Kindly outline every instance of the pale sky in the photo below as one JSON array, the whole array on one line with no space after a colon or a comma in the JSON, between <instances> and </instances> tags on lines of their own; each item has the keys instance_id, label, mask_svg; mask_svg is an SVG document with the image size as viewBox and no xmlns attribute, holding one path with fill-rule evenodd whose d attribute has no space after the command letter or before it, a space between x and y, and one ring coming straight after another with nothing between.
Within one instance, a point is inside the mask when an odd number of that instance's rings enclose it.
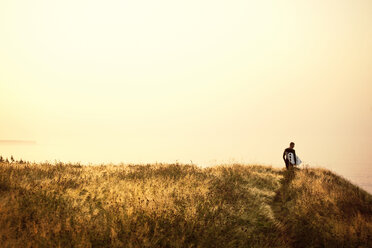
<instances>
[{"instance_id":1,"label":"pale sky","mask_svg":"<svg viewBox=\"0 0 372 248\"><path fill-rule=\"evenodd\" d=\"M193 162L202 166L232 161L283 166L282 153L291 140L295 142L297 153L304 162L316 166L322 166L341 171L365 170L372 165L372 0L302 1L297 0L235 1L198 0L194 1L154 1L32 0L0 0L0 154L35 161L55 160L89 163L116 163ZM7 142L3 140L36 141L32 142Z\"/></svg>"}]
</instances>

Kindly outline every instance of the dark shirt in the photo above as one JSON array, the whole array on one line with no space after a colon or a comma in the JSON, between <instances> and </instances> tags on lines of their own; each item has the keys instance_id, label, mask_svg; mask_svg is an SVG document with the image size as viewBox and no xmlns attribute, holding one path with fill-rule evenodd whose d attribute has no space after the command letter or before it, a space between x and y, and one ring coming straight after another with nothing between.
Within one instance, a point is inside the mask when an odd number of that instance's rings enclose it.
<instances>
[{"instance_id":1,"label":"dark shirt","mask_svg":"<svg viewBox=\"0 0 372 248\"><path fill-rule=\"evenodd\" d=\"M297 163L296 158L296 154L294 149L290 148L286 148L283 153L283 157L284 161L288 161L288 159L287 154L291 152L292 153L294 154L295 165Z\"/></svg>"}]
</instances>

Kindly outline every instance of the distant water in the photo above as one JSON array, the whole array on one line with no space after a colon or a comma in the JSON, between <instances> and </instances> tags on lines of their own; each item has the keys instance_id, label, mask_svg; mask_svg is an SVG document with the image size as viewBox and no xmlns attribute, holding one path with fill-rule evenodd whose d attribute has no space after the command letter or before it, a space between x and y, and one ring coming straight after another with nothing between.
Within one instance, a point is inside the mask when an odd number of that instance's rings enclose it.
<instances>
[{"instance_id":1,"label":"distant water","mask_svg":"<svg viewBox=\"0 0 372 248\"><path fill-rule=\"evenodd\" d=\"M372 194L372 154L368 153L366 149L364 153L359 150L352 150L345 152L335 150L324 153L319 153L323 150L312 151L311 149L298 149L303 165L307 164L311 167L321 167L332 171ZM124 162L125 163L143 163L133 158L125 157L119 153L101 155L88 149L85 153L72 153L71 150L78 150L78 147L69 144L65 146L61 145L44 145L39 143L30 145L24 141L21 146L17 142L7 141L7 145L0 142L0 155L8 158L12 155L17 159L24 159L30 161L42 162L47 160L52 162L57 161L74 162L78 161L84 164L99 164L105 161L116 163ZM250 152L258 155L253 158L247 157L243 157L233 161L222 161L223 156L219 159L213 160L209 160L201 156L200 157L190 155L195 163L202 166L207 165L230 163L264 164L271 165L278 168L283 168L284 164L281 156L282 150L277 153L264 154L260 154L261 150L253 147ZM162 162L173 162L175 161L164 155ZM157 159L147 158L144 162L155 163ZM367 140L364 144L368 147L372 147L372 141ZM181 163L189 163L191 160L180 160ZM88 157L90 160L85 161Z\"/></svg>"},{"instance_id":2,"label":"distant water","mask_svg":"<svg viewBox=\"0 0 372 248\"><path fill-rule=\"evenodd\" d=\"M354 184L365 190L369 193L372 194L372 164L369 162L351 161L353 162L344 163L340 162L337 164L341 165L341 168L329 168L333 171L347 179Z\"/></svg>"},{"instance_id":3,"label":"distant water","mask_svg":"<svg viewBox=\"0 0 372 248\"><path fill-rule=\"evenodd\" d=\"M370 172L370 175L366 174L359 174L341 175L343 176L347 179L351 181L353 183L357 185L371 194L372 194L372 176Z\"/></svg>"},{"instance_id":4,"label":"distant water","mask_svg":"<svg viewBox=\"0 0 372 248\"><path fill-rule=\"evenodd\" d=\"M309 163L309 167L319 167L323 168L328 169L337 174L348 180L352 183L358 186L366 191L372 195L372 165L371 160L365 161L361 161L350 159L349 160L343 159L344 160L329 161L322 163ZM326 159L323 160L326 161ZM302 168L302 166L299 167Z\"/></svg>"}]
</instances>

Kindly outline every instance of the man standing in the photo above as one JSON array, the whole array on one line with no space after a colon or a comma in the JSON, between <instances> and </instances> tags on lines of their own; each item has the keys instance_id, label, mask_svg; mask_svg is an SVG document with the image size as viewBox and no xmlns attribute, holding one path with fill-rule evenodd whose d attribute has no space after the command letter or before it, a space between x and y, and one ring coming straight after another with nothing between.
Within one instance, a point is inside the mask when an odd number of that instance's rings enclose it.
<instances>
[{"instance_id":1,"label":"man standing","mask_svg":"<svg viewBox=\"0 0 372 248\"><path fill-rule=\"evenodd\" d=\"M295 145L294 142L291 142L290 145L290 147L286 148L283 153L283 158L285 162L287 170L291 167L293 167L293 166L290 162L288 158L288 153L293 153L295 162L295 164L297 163L296 158L296 154L294 149L293 149Z\"/></svg>"}]
</instances>

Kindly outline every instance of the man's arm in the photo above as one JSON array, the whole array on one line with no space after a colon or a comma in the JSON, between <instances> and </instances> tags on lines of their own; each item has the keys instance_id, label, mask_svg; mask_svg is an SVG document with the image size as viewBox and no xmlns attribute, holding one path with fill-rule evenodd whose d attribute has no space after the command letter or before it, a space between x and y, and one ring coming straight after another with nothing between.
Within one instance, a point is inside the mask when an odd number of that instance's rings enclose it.
<instances>
[{"instance_id":1,"label":"man's arm","mask_svg":"<svg viewBox=\"0 0 372 248\"><path fill-rule=\"evenodd\" d=\"M296 157L295 149L294 151L293 149L294 155L295 166L297 164Z\"/></svg>"},{"instance_id":2,"label":"man's arm","mask_svg":"<svg viewBox=\"0 0 372 248\"><path fill-rule=\"evenodd\" d=\"M283 155L283 160L285 161L286 150L284 150Z\"/></svg>"}]
</instances>

